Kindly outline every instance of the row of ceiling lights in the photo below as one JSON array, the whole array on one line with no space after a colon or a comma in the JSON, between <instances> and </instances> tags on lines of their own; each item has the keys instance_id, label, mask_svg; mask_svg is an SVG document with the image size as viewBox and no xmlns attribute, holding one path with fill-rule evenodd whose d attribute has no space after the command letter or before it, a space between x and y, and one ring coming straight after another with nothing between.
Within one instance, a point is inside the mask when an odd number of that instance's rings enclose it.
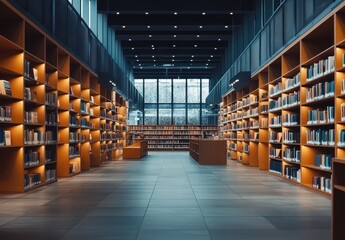
<instances>
[{"instance_id":1,"label":"row of ceiling lights","mask_svg":"<svg viewBox=\"0 0 345 240\"><path fill-rule=\"evenodd\" d=\"M130 39L129 37L128 41L132 41L131 37ZM199 36L201 35L196 35L197 38L201 37ZM176 38L178 36L176 35L172 35ZM216 40L221 41L221 39L219 38ZM153 35L149 35L150 39L152 36Z\"/></svg>"},{"instance_id":2,"label":"row of ceiling lights","mask_svg":"<svg viewBox=\"0 0 345 240\"><path fill-rule=\"evenodd\" d=\"M205 15L206 15L206 12L203 12L200 14ZM145 12L145 15L149 15L149 12ZM174 12L174 15L178 15L178 13L176 12ZM232 15L235 13L231 12L228 14ZM120 12L116 12L117 15L120 15Z\"/></svg>"},{"instance_id":3,"label":"row of ceiling lights","mask_svg":"<svg viewBox=\"0 0 345 240\"><path fill-rule=\"evenodd\" d=\"M173 28L177 29L179 27L176 25L175 24ZM199 29L203 29L204 26L200 25L199 28ZM149 25L147 25L147 28L149 29L152 27ZM223 27L227 29L227 28L230 26L226 25ZM125 29L126 27L126 25L123 25L122 28Z\"/></svg>"}]
</instances>

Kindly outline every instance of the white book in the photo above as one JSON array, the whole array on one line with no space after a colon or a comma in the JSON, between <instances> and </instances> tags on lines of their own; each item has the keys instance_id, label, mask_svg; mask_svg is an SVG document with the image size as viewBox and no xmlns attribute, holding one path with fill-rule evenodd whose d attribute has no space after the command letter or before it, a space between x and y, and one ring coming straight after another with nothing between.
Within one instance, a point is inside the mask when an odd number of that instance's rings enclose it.
<instances>
[{"instance_id":1,"label":"white book","mask_svg":"<svg viewBox=\"0 0 345 240\"><path fill-rule=\"evenodd\" d=\"M5 146L11 146L11 132L8 130L6 130L4 131L5 135Z\"/></svg>"}]
</instances>

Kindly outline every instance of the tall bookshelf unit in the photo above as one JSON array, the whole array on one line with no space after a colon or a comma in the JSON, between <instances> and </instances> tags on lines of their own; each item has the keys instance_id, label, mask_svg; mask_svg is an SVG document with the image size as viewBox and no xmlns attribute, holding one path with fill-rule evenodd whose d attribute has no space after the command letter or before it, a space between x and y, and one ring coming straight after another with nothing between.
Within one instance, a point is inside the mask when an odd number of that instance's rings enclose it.
<instances>
[{"instance_id":1,"label":"tall bookshelf unit","mask_svg":"<svg viewBox=\"0 0 345 240\"><path fill-rule=\"evenodd\" d=\"M96 74L91 71L8 3L4 1L0 1L0 118L0 153L3 159L0 169L0 192L22 192L54 182L60 177L69 177L90 169L91 166L99 166L103 160L101 136L102 132L109 135L112 139L112 154L108 159L115 159L115 152L120 150L126 143L126 127L127 101L113 90L103 91ZM102 106L109 100L115 108L110 110L114 128L101 132L102 120ZM114 126L121 125L120 129Z\"/></svg>"},{"instance_id":2,"label":"tall bookshelf unit","mask_svg":"<svg viewBox=\"0 0 345 240\"><path fill-rule=\"evenodd\" d=\"M227 93L222 99L220 115L221 137L227 140L228 158L253 166L258 166L260 170L267 170L274 175L292 183L313 189L326 195L331 195L332 163L332 158L345 158L345 38L345 8L343 4L285 49L281 54L277 56L252 76L249 86L239 91ZM247 147L248 118L246 114L248 107L247 98L256 95L258 102L258 118L249 121L249 141L250 145L253 134L250 130L252 126L251 121L258 120L257 140L257 148ZM249 110L253 100L249 99Z\"/></svg>"},{"instance_id":3,"label":"tall bookshelf unit","mask_svg":"<svg viewBox=\"0 0 345 240\"><path fill-rule=\"evenodd\" d=\"M175 150L179 151L180 150L185 151L189 150L189 141L192 139L202 139L205 134L209 139L213 136L218 136L218 130L217 126L209 126L175 125L160 126L150 125L132 125L128 127L128 134L133 135L135 140L141 137L140 134L146 140L148 140L148 150L161 150L170 151Z\"/></svg>"}]
</instances>

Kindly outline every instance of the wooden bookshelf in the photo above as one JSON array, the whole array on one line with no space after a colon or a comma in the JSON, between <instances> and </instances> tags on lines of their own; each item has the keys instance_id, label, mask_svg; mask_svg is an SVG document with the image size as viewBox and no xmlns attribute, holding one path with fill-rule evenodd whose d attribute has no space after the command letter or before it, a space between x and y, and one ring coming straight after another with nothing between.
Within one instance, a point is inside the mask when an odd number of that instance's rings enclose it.
<instances>
[{"instance_id":1,"label":"wooden bookshelf","mask_svg":"<svg viewBox=\"0 0 345 240\"><path fill-rule=\"evenodd\" d=\"M228 158L257 167L261 170L269 170L272 174L295 184L309 188L326 195L331 196L331 181L332 177L331 158L345 158L345 80L345 57L345 5L342 4L323 20L289 46L262 68L252 75L252 80L249 85L238 91L229 93L222 97L221 109L219 118L220 138L227 140ZM248 111L248 96L258 95L258 124L258 145L252 148L251 141L246 142L248 116L240 114ZM249 164L252 157L258 159L256 164ZM251 140L252 131L248 132ZM249 117L249 125L252 126Z\"/></svg>"},{"instance_id":2,"label":"wooden bookshelf","mask_svg":"<svg viewBox=\"0 0 345 240\"><path fill-rule=\"evenodd\" d=\"M140 138L148 140L148 151L154 150L183 151L188 151L189 145L190 140L194 139L198 139L211 138L214 136L218 136L218 130L217 126L203 126L181 125L155 126L157 125L132 125L128 127L128 132L134 140Z\"/></svg>"},{"instance_id":3,"label":"wooden bookshelf","mask_svg":"<svg viewBox=\"0 0 345 240\"><path fill-rule=\"evenodd\" d=\"M89 69L38 27L7 2L0 1L0 21L7 24L0 24L0 82L4 87L4 92L0 93L0 154L8 161L2 161L0 169L0 192L22 192L55 182L58 177L69 177L90 169L91 166L100 166L103 156L101 150L101 121L103 121L101 110L103 102L109 102L115 107L109 110L110 118L105 120L111 122L111 128L104 133L111 137L110 145L111 149L108 160L113 160L121 156L121 149L126 143L126 135L127 101L114 90L104 90L98 79L97 74Z\"/></svg>"},{"instance_id":4,"label":"wooden bookshelf","mask_svg":"<svg viewBox=\"0 0 345 240\"><path fill-rule=\"evenodd\" d=\"M190 142L189 153L191 157L201 165L227 165L226 150L225 151L226 141L224 140L219 140L201 139L197 140L195 139L191 139Z\"/></svg>"}]
</instances>

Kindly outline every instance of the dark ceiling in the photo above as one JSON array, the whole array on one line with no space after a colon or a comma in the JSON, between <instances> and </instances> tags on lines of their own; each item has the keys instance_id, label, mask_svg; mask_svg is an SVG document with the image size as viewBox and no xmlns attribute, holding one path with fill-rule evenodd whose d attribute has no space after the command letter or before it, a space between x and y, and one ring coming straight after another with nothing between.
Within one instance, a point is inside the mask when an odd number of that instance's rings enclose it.
<instances>
[{"instance_id":1,"label":"dark ceiling","mask_svg":"<svg viewBox=\"0 0 345 240\"><path fill-rule=\"evenodd\" d=\"M127 61L133 68L135 78L177 77L181 76L210 78L218 65L220 65L234 28L241 27L243 20L243 15L252 12L254 8L254 0L187 0L183 1L149 0L98 0L98 12L108 14L108 25L115 29L117 38L121 43Z\"/></svg>"}]
</instances>

